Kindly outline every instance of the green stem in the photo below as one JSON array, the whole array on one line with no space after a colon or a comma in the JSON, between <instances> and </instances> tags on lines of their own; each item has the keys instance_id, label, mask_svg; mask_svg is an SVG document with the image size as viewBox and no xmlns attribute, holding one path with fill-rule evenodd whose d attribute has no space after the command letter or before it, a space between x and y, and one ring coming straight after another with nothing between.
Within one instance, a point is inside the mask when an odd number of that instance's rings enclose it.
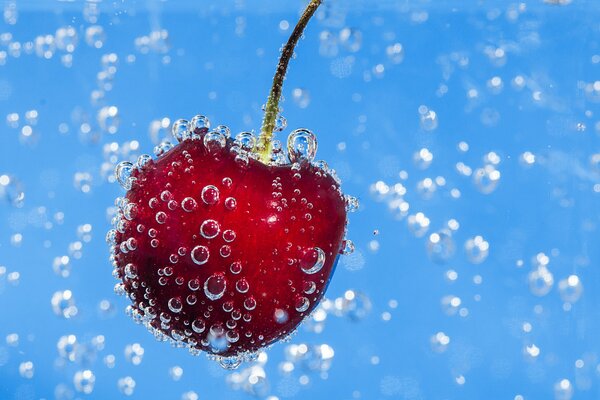
<instances>
[{"instance_id":1,"label":"green stem","mask_svg":"<svg viewBox=\"0 0 600 400\"><path fill-rule=\"evenodd\" d=\"M272 147L272 139L279 111L279 103L282 91L283 83L287 70L289 62L293 55L295 47L309 21L323 0L311 0L304 11L282 51L273 81L271 90L266 104L264 117L256 149L261 161L266 164L270 162Z\"/></svg>"}]
</instances>

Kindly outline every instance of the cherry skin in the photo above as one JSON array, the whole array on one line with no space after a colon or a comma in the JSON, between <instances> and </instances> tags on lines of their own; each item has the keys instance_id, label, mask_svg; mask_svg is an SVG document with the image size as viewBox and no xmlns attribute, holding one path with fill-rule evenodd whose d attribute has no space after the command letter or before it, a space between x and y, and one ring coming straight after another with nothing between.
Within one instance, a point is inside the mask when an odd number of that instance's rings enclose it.
<instances>
[{"instance_id":1,"label":"cherry skin","mask_svg":"<svg viewBox=\"0 0 600 400\"><path fill-rule=\"evenodd\" d=\"M251 157L230 139L220 144L205 145L204 134L184 141L156 160L145 159L132 168L128 183L131 187L119 204L120 210L116 220L116 230L110 233L116 277L122 281L116 289L131 298L133 315L161 339L170 339L194 352L201 350L222 358L243 358L289 335L319 303L333 274L342 245L346 223L346 203L339 184L329 172L306 161L284 165L267 165Z\"/></svg>"}]
</instances>

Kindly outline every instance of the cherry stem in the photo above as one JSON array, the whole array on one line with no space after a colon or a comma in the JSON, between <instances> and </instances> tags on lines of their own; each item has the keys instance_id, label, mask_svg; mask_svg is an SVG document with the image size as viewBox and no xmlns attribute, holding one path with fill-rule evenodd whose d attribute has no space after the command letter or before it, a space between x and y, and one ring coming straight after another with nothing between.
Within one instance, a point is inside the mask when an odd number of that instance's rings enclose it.
<instances>
[{"instance_id":1,"label":"cherry stem","mask_svg":"<svg viewBox=\"0 0 600 400\"><path fill-rule=\"evenodd\" d=\"M283 48L279 61L265 109L265 113L262 124L261 131L256 148L256 151L263 163L269 164L271 157L273 132L275 128L279 110L279 102L281 97L282 89L289 62L293 55L295 47L302 36L305 28L311 18L323 0L311 0L304 11L287 42Z\"/></svg>"}]
</instances>

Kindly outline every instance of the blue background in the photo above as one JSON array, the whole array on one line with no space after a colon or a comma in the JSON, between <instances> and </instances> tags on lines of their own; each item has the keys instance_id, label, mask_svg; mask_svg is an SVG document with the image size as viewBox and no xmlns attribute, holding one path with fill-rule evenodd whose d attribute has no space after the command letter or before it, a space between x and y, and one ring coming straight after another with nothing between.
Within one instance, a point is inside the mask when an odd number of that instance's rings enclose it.
<instances>
[{"instance_id":1,"label":"blue background","mask_svg":"<svg viewBox=\"0 0 600 400\"><path fill-rule=\"evenodd\" d=\"M333 301L352 289L370 300L353 305L368 313L364 318L352 319L348 310L328 314L322 333L314 333L307 322L290 343L327 344L336 351L331 365L311 369L299 361L290 375L280 370L288 343L277 344L267 352L266 374L269 388L255 397L334 399L596 399L600 397L599 296L600 162L592 156L600 153L600 2L589 0L566 4L489 2L468 6L447 2L408 1L352 2L330 1L324 5L299 45L284 87L284 113L290 127L279 138L298 127L312 128L319 140L318 158L325 159L342 177L344 191L360 198L360 210L350 216L349 235L357 251L342 258L326 296ZM227 124L233 131L258 130L280 47L294 24L303 2L202 1L198 2L17 2L18 18L12 19L11 1L5 7L0 35L0 175L8 175L25 193L24 201L15 205L6 191L0 193L0 269L0 399L126 398L116 382L129 375L137 383L131 399L177 399L192 390L202 399L253 399L252 389L232 388L230 375L213 362L158 342L123 313L127 299L116 297L104 236L109 227L112 203L123 192L101 169L113 167L102 145L136 140L140 146L132 154L152 153L151 121L207 115L214 125ZM27 42L70 25L78 33L70 67L63 57L70 52L54 48L47 59L27 52ZM491 151L499 157L500 182L489 194L456 168L459 161L475 170L489 163ZM540 297L530 289L529 273L538 267L531 261L539 253L547 254L554 284ZM437 262L427 247L428 239L454 218L460 225L447 244L456 251ZM71 289L79 313L71 319L55 315L50 302L54 292ZM463 244L479 234L489 243L489 255L482 264L470 263ZM60 336L75 334L84 356L73 362L61 358L56 348ZM72 382L76 371L91 369L97 378L91 395L77 392ZM584 288L579 298L566 302L558 281L577 274ZM104 106L118 107L118 129L112 135L97 118ZM92 224L92 241L84 242L80 260L67 249L79 240L77 226ZM431 222L423 237L414 236L406 220L421 211ZM119 57L109 87L97 75L105 71L101 56L112 53ZM169 34L165 43L154 43L146 53L135 39L163 29ZM72 273L65 279L52 271L54 258L70 254ZM136 366L124 357L125 346L138 342L145 350L142 362ZM86 44L86 30L91 26L103 27L100 49ZM436 112L436 130L420 123L419 107L423 105ZM413 157L422 147L434 154L432 164L423 170ZM423 178L445 178L430 196L418 187ZM431 337L441 331L451 340L442 352L431 345ZM401 183L407 192L403 196L379 193L375 185L379 188ZM449 294L461 298L460 311L444 309L442 299ZM31 380L19 373L20 364L31 360L35 370ZM82 191L75 174L89 173L90 192ZM401 43L403 60L392 60L387 47ZM170 377L169 368L178 365L185 371L179 382ZM294 98L294 88L310 94L308 106ZM89 342L99 334L105 337L104 348L91 348ZM20 116L16 128L4 120L13 112ZM28 109L39 112L35 124L24 118ZM117 360L112 369L102 359L112 353ZM404 201L410 206L405 215L393 207ZM20 336L17 345L3 339L13 332ZM10 54L15 42L22 44L19 58ZM101 300L110 302L113 312L99 310ZM536 157L531 165L522 161L525 151ZM502 88L489 87L493 76L501 79ZM526 352L533 344L540 350L536 357ZM99 102L91 99L97 89L104 93ZM448 270L456 271L456 280L446 279ZM22 135L25 126L31 126L33 136ZM468 152L458 149L459 142L468 143ZM524 85L513 84L519 75Z\"/></svg>"}]
</instances>

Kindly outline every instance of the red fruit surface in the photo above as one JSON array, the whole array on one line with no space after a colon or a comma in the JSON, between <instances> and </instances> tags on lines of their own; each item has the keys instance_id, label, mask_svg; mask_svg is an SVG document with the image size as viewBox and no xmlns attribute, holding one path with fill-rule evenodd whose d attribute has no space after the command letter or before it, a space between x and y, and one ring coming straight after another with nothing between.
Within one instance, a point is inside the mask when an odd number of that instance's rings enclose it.
<instances>
[{"instance_id":1,"label":"red fruit surface","mask_svg":"<svg viewBox=\"0 0 600 400\"><path fill-rule=\"evenodd\" d=\"M250 354L290 334L317 305L323 296L335 267L342 245L346 222L345 200L338 183L329 173L305 161L296 165L268 166L251 158L240 162L230 139L217 154L207 151L202 140L184 140L167 154L132 171L133 185L120 205L121 210L113 233L115 274L123 283L116 288L126 293L132 301L133 314L160 338L170 338L194 352L199 350L225 357Z\"/></svg>"}]
</instances>

